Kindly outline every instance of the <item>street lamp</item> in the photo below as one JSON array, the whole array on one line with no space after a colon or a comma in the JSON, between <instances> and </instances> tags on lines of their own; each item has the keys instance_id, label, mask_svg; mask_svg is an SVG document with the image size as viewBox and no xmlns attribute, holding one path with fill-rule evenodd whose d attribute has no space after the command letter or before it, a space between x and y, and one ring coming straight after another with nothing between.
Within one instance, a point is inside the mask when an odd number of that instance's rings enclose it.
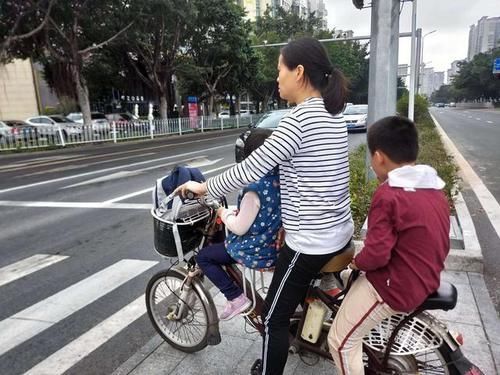
<instances>
[{"instance_id":1,"label":"street lamp","mask_svg":"<svg viewBox=\"0 0 500 375\"><path fill-rule=\"evenodd\" d=\"M424 50L424 43L425 37L436 32L438 30L433 30L423 35L421 42L420 59L418 66L419 67L418 71L419 77L418 82L417 93L418 93L420 88L421 82L421 77L423 73Z\"/></svg>"}]
</instances>

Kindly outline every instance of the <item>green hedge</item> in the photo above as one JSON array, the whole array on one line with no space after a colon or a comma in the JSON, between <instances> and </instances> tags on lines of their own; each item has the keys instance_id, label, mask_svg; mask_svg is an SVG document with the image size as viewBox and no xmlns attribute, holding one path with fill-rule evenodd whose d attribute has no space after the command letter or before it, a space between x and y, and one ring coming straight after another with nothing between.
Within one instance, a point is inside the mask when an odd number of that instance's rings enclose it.
<instances>
[{"instance_id":1,"label":"green hedge","mask_svg":"<svg viewBox=\"0 0 500 375\"><path fill-rule=\"evenodd\" d=\"M420 115L417 125L419 136L420 153L416 163L429 165L436 169L438 174L446 182L445 191L448 198L451 210L454 211L453 199L455 192L455 188L459 182L458 169L451 156L448 155L442 143L441 139L431 118L427 110ZM369 209L371 198L378 184L376 180L367 181L366 164L365 160L367 147L362 145L350 154L349 160L350 164L350 182L351 206L355 228L355 237L359 238L360 231Z\"/></svg>"}]
</instances>

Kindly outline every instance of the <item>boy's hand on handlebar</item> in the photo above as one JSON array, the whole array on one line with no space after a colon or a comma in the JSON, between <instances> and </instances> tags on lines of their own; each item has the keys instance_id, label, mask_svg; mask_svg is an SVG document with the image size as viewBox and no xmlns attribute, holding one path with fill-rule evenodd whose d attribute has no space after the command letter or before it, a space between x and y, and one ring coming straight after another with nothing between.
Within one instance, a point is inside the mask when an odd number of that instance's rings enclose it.
<instances>
[{"instance_id":1,"label":"boy's hand on handlebar","mask_svg":"<svg viewBox=\"0 0 500 375\"><path fill-rule=\"evenodd\" d=\"M195 197L199 197L204 195L208 192L207 191L206 183L200 183L193 181L189 181L184 184L178 187L174 192L174 194L179 195L184 198L187 197L187 196L189 192L194 193Z\"/></svg>"}]
</instances>

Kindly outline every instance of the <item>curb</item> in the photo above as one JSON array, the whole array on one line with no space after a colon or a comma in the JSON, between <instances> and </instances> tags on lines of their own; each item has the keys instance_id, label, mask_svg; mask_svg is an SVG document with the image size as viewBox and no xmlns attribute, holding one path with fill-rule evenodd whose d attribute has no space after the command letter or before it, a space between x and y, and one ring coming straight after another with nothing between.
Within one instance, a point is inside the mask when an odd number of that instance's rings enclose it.
<instances>
[{"instance_id":1,"label":"curb","mask_svg":"<svg viewBox=\"0 0 500 375\"><path fill-rule=\"evenodd\" d=\"M464 249L451 249L449 254L445 262L446 269L459 271L483 273L484 266L482 252L477 236L473 221L462 194L459 191L454 201L457 214L457 219L462 231L464 245ZM440 136L447 153L453 157L459 168L462 178L469 183L469 180L460 161L465 160L433 115L429 113Z\"/></svg>"},{"instance_id":2,"label":"curb","mask_svg":"<svg viewBox=\"0 0 500 375\"><path fill-rule=\"evenodd\" d=\"M463 271L470 272L483 273L484 266L482 253L481 249L473 221L462 194L459 192L454 200L458 223L461 229L463 237L464 249L450 249L449 255L446 259L445 264L447 270Z\"/></svg>"}]
</instances>

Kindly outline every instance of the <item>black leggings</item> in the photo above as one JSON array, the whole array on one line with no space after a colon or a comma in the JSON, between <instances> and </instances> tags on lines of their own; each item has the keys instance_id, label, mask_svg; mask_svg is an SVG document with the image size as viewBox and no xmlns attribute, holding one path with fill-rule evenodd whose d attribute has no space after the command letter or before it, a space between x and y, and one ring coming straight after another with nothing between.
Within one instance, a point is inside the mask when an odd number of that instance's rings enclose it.
<instances>
[{"instance_id":1,"label":"black leggings","mask_svg":"<svg viewBox=\"0 0 500 375\"><path fill-rule=\"evenodd\" d=\"M262 370L263 375L282 375L287 360L289 345L289 329L290 319L297 307L303 300L311 281L331 258L339 252L322 255L310 255L298 253L285 245L280 251L269 290L264 304L262 317L265 327L265 331L263 339Z\"/></svg>"}]
</instances>

